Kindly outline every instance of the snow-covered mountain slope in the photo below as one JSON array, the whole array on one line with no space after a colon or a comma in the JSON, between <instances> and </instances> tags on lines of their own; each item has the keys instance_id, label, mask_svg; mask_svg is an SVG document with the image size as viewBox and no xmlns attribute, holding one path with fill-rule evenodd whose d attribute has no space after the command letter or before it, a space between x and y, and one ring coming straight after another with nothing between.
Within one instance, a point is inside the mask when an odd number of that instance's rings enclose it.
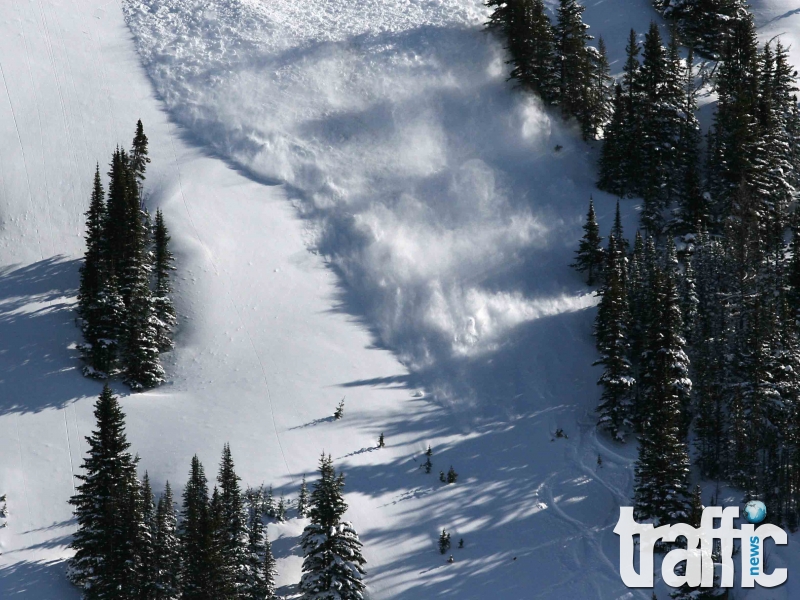
<instances>
[{"instance_id":1,"label":"snow-covered mountain slope","mask_svg":"<svg viewBox=\"0 0 800 600\"><path fill-rule=\"evenodd\" d=\"M607 230L614 200L593 190L595 155L567 125L509 88L498 44L480 30L485 12L477 0L264 1L238 0L9 0L0 6L0 341L0 495L7 492L10 516L0 538L0 598L51 599L77 598L62 574L72 525L68 504L100 385L81 377L73 345L79 339L72 312L93 164L105 165L115 144L129 144L138 117L150 137L149 206L163 208L178 257L177 302L180 318L176 350L165 357L169 383L156 391L124 397L130 440L159 491L167 479L180 487L196 452L212 474L224 441L230 441L238 471L246 484L269 483L291 496L324 448L347 475L349 515L363 537L372 598L650 598L643 591L627 590L617 576L618 544L611 529L631 493L633 448L616 446L594 433L592 410L597 397L590 332L593 300L568 267L591 192ZM643 32L655 14L646 0L590 1L584 19L607 40L617 71L629 27ZM299 580L298 520L270 528L283 586ZM434 546L442 526L467 543L448 566ZM460 475L458 485L440 486L435 473L453 465ZM419 470L428 443L434 448L434 474ZM328 416L346 395L345 419L334 423ZM386 433L387 449L374 449L380 432ZM633 231L635 206L628 204L629 232ZM788 586L769 597L792 597ZM560 426L569 439L552 439Z\"/></svg>"}]
</instances>

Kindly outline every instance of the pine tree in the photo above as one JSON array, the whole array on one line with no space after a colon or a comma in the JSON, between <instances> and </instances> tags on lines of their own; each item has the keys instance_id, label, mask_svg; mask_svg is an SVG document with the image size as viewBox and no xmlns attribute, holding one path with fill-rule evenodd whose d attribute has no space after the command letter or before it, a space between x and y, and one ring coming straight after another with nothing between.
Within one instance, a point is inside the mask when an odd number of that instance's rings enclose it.
<instances>
[{"instance_id":1,"label":"pine tree","mask_svg":"<svg viewBox=\"0 0 800 600\"><path fill-rule=\"evenodd\" d=\"M164 494L159 499L156 511L156 535L154 551L156 570L156 593L154 597L157 600L178 600L180 596L180 590L181 548L172 492L169 482L166 482Z\"/></svg>"},{"instance_id":2,"label":"pine tree","mask_svg":"<svg viewBox=\"0 0 800 600\"><path fill-rule=\"evenodd\" d=\"M81 482L70 502L73 507L78 526L70 547L76 552L69 564L69 579L81 589L85 600L134 600L137 589L131 589L128 574L129 566L137 563L135 543L130 534L130 524L125 522L133 493L139 489L135 471L136 461L129 452L130 445L125 434L124 416L117 398L106 384L96 404L94 412L97 428L86 440L90 448L83 464L83 474L77 476Z\"/></svg>"},{"instance_id":3,"label":"pine tree","mask_svg":"<svg viewBox=\"0 0 800 600\"><path fill-rule=\"evenodd\" d=\"M441 554L445 554L449 550L451 546L450 534L443 528L439 538L438 547Z\"/></svg>"},{"instance_id":4,"label":"pine tree","mask_svg":"<svg viewBox=\"0 0 800 600\"><path fill-rule=\"evenodd\" d=\"M154 236L154 259L153 272L155 276L154 289L152 300L153 314L155 318L156 340L157 347L161 351L173 348L172 332L177 322L176 314L171 298L172 290L170 272L175 269L173 265L174 259L169 247L170 236L164 221L163 214L159 208L156 213Z\"/></svg>"},{"instance_id":5,"label":"pine tree","mask_svg":"<svg viewBox=\"0 0 800 600\"><path fill-rule=\"evenodd\" d=\"M342 398L337 406L333 416L335 420L339 420L343 418L344 410L344 398Z\"/></svg>"},{"instance_id":6,"label":"pine tree","mask_svg":"<svg viewBox=\"0 0 800 600\"><path fill-rule=\"evenodd\" d=\"M244 503L239 483L239 478L235 472L229 444L224 445L217 481L219 485L220 507L221 514L219 516L223 528L221 542L221 558L225 562L224 569L232 578L232 585L236 588L244 581L247 559L247 523Z\"/></svg>"},{"instance_id":7,"label":"pine tree","mask_svg":"<svg viewBox=\"0 0 800 600\"><path fill-rule=\"evenodd\" d=\"M584 235L579 244L575 261L571 266L578 271L587 273L587 284L591 286L595 284L600 278L602 274L604 259L604 254L601 246L602 238L599 234L599 227L596 220L596 216L592 199L590 198L589 208L586 222L583 227Z\"/></svg>"},{"instance_id":8,"label":"pine tree","mask_svg":"<svg viewBox=\"0 0 800 600\"><path fill-rule=\"evenodd\" d=\"M157 532L156 507L148 473L145 472L141 486L140 500L141 532L137 535L138 541L137 551L139 562L139 571L138 575L139 595L140 600L154 600L157 596L157 577L158 567L155 553Z\"/></svg>"},{"instance_id":9,"label":"pine tree","mask_svg":"<svg viewBox=\"0 0 800 600\"><path fill-rule=\"evenodd\" d=\"M609 430L614 438L622 441L624 437L622 431L624 425L630 424L631 410L631 394L634 382L631 365L628 359L629 345L627 334L630 317L628 309L628 301L625 286L625 260L623 252L618 247L614 233L609 236L609 244L607 255L606 280L598 310L595 331L601 358L595 363L604 365L604 371L598 382L604 389L597 410L599 417L598 425Z\"/></svg>"},{"instance_id":10,"label":"pine tree","mask_svg":"<svg viewBox=\"0 0 800 600\"><path fill-rule=\"evenodd\" d=\"M449 484L456 483L457 481L458 475L455 471L452 465L451 465L448 471L447 476L447 483Z\"/></svg>"},{"instance_id":11,"label":"pine tree","mask_svg":"<svg viewBox=\"0 0 800 600\"><path fill-rule=\"evenodd\" d=\"M711 219L710 210L701 186L700 161L700 127L696 116L697 104L693 64L693 54L691 50L686 61L687 67L684 71L683 86L682 118L676 160L679 178L677 184L678 218L674 228L679 234L693 231L697 233L708 225Z\"/></svg>"},{"instance_id":12,"label":"pine tree","mask_svg":"<svg viewBox=\"0 0 800 600\"><path fill-rule=\"evenodd\" d=\"M666 189L666 180L670 162L666 156L669 151L669 133L665 127L665 112L670 108L662 95L667 77L667 61L658 26L652 21L643 43L643 59L639 74L642 95L641 126L639 142L640 156L639 164L642 174L642 183L641 192L644 202L641 218L642 224L651 235L656 235L661 232L663 225L662 210L667 206Z\"/></svg>"},{"instance_id":13,"label":"pine tree","mask_svg":"<svg viewBox=\"0 0 800 600\"><path fill-rule=\"evenodd\" d=\"M546 104L556 101L557 89L553 29L542 0L514 0L508 4L510 20L507 30L507 48L511 59L507 62L513 67L509 77L515 80L524 88L538 94Z\"/></svg>"},{"instance_id":14,"label":"pine tree","mask_svg":"<svg viewBox=\"0 0 800 600\"><path fill-rule=\"evenodd\" d=\"M276 562L272 552L272 546L265 531L264 561L263 568L266 595L265 600L277 600L275 579L277 576Z\"/></svg>"},{"instance_id":15,"label":"pine tree","mask_svg":"<svg viewBox=\"0 0 800 600\"><path fill-rule=\"evenodd\" d=\"M186 600L210 600L209 592L209 575L211 570L210 559L210 521L207 479L202 465L196 455L192 459L189 480L183 492L183 500L182 517L179 529L182 551L182 598Z\"/></svg>"},{"instance_id":16,"label":"pine tree","mask_svg":"<svg viewBox=\"0 0 800 600\"><path fill-rule=\"evenodd\" d=\"M304 473L298 497L297 504L297 512L299 517L302 518L306 517L309 503L308 490L306 483L306 478Z\"/></svg>"},{"instance_id":17,"label":"pine tree","mask_svg":"<svg viewBox=\"0 0 800 600\"><path fill-rule=\"evenodd\" d=\"M142 122L140 118L137 122L136 132L134 137L130 154L130 158L131 168L136 178L139 190L139 195L141 198L143 181L145 180L145 176L146 166L152 161L148 156L148 141L147 137L144 133Z\"/></svg>"},{"instance_id":18,"label":"pine tree","mask_svg":"<svg viewBox=\"0 0 800 600\"><path fill-rule=\"evenodd\" d=\"M606 130L599 165L599 175L598 188L620 197L629 197L640 193L642 186L641 145L641 135L643 108L643 94L640 74L641 66L638 57L641 50L635 31L631 29L626 49L627 58L623 68L622 84L614 87L613 112Z\"/></svg>"},{"instance_id":19,"label":"pine tree","mask_svg":"<svg viewBox=\"0 0 800 600\"><path fill-rule=\"evenodd\" d=\"M103 279L107 276L107 268L104 262L104 255L103 226L105 219L105 192L100 178L99 163L96 168L89 208L85 214L86 218L86 231L85 240L86 248L83 264L80 269L80 285L78 295L78 314L85 320L90 314L90 307L96 303Z\"/></svg>"},{"instance_id":20,"label":"pine tree","mask_svg":"<svg viewBox=\"0 0 800 600\"><path fill-rule=\"evenodd\" d=\"M165 380L165 372L160 363L158 343L158 320L153 314L153 304L150 290L147 284L147 280L143 278L131 292L125 323L125 381L135 392L157 386Z\"/></svg>"},{"instance_id":21,"label":"pine tree","mask_svg":"<svg viewBox=\"0 0 800 600\"><path fill-rule=\"evenodd\" d=\"M642 430L636 467L635 496L634 500L637 520L651 519L658 524L674 523L685 517L688 488L689 459L685 439L685 409L688 405L688 395L691 390L691 381L688 376L689 361L683 349L684 341L681 334L683 327L676 284L671 270L661 270L656 267L654 277L656 301L654 307L657 312L649 327L645 369L642 375Z\"/></svg>"},{"instance_id":22,"label":"pine tree","mask_svg":"<svg viewBox=\"0 0 800 600\"><path fill-rule=\"evenodd\" d=\"M266 551L266 533L262 518L261 507L256 503L251 503L248 507L249 520L247 529L248 537L246 570L243 584L240 590L240 597L250 600L263 600L268 597L269 592L265 569ZM272 592L274 596L274 585Z\"/></svg>"},{"instance_id":23,"label":"pine tree","mask_svg":"<svg viewBox=\"0 0 800 600\"><path fill-rule=\"evenodd\" d=\"M563 115L567 118L583 115L586 97L586 90L591 88L593 57L587 45L592 38L587 32L588 27L581 18L585 8L575 0L559 0L555 36L558 91L558 101Z\"/></svg>"},{"instance_id":24,"label":"pine tree","mask_svg":"<svg viewBox=\"0 0 800 600\"><path fill-rule=\"evenodd\" d=\"M366 587L363 581L365 560L361 554L361 543L351 523L340 521L348 507L343 498L344 476L336 474L330 456L323 455L320 461L320 478L315 484L311 495L310 524L305 527L302 537L302 544L304 555L300 588L306 598L337 600L360 600Z\"/></svg>"},{"instance_id":25,"label":"pine tree","mask_svg":"<svg viewBox=\"0 0 800 600\"><path fill-rule=\"evenodd\" d=\"M229 534L229 525L226 519L227 510L220 489L215 486L213 490L209 504L209 525L208 534L209 538L208 583L206 591L211 598L222 600L235 600L238 595L239 587L243 573L237 572L235 563L225 554L230 545Z\"/></svg>"},{"instance_id":26,"label":"pine tree","mask_svg":"<svg viewBox=\"0 0 800 600\"><path fill-rule=\"evenodd\" d=\"M264 500L263 508L263 512L267 517L272 518L276 518L276 508L274 500L273 489L271 484Z\"/></svg>"},{"instance_id":27,"label":"pine tree","mask_svg":"<svg viewBox=\"0 0 800 600\"><path fill-rule=\"evenodd\" d=\"M599 37L596 51L591 52L592 63L591 76L591 86L587 89L586 108L586 116L582 120L585 124L583 133L585 139L596 139L603 136L606 125L611 121L614 108L614 92L615 86L613 77L611 77L605 41L602 37Z\"/></svg>"}]
</instances>

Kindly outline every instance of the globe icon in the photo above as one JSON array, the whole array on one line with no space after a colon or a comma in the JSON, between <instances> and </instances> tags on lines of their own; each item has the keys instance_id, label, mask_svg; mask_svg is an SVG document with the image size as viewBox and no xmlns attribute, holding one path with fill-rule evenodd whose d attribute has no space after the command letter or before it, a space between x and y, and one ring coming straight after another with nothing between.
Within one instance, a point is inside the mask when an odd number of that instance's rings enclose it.
<instances>
[{"instance_id":1,"label":"globe icon","mask_svg":"<svg viewBox=\"0 0 800 600\"><path fill-rule=\"evenodd\" d=\"M753 524L761 523L765 518L767 513L765 504L758 500L754 500L747 503L744 509L747 520Z\"/></svg>"}]
</instances>

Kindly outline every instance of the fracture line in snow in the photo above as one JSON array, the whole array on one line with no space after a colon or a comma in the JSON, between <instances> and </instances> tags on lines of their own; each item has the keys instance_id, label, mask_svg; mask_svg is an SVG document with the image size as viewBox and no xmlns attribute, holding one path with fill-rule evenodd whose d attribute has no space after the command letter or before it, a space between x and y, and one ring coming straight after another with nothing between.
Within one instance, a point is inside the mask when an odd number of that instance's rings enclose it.
<instances>
[{"instance_id":1,"label":"fracture line in snow","mask_svg":"<svg viewBox=\"0 0 800 600\"><path fill-rule=\"evenodd\" d=\"M294 485L294 480L282 445L276 422L274 408L266 370L248 329L245 325L239 309L230 292L230 286L224 286L229 300L235 311L241 327L247 337L256 359L260 367L267 394L275 436L289 477ZM191 226L197 240L207 253L207 258L218 278L222 276L213 259L211 252L203 241L195 224L190 211L183 191L181 170L178 163L171 124L167 117L167 124L173 156L173 160L178 178L179 188L181 198Z\"/></svg>"}]
</instances>

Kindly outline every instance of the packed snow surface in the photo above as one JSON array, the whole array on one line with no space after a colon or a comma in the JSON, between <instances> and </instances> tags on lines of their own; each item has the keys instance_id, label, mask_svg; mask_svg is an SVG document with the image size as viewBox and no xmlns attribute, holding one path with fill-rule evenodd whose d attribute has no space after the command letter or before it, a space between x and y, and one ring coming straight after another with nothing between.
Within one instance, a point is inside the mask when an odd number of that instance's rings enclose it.
<instances>
[{"instance_id":1,"label":"packed snow surface","mask_svg":"<svg viewBox=\"0 0 800 600\"><path fill-rule=\"evenodd\" d=\"M164 356L169 382L153 392L123 396L130 439L158 491L166 480L182 487L195 452L213 476L224 441L229 441L244 484L271 484L291 498L324 449L347 475L348 513L364 543L372 599L650 599L649 591L625 589L617 573L618 541L612 531L620 505L630 504L635 447L615 445L595 432L596 372L590 333L595 299L569 267L591 193L606 234L615 200L594 191L596 149L582 143L571 126L509 86L500 44L481 29L487 12L478 0L7 0L0 7L0 495L7 494L8 514L0 531L0 599L61 600L79 597L63 576L73 524L69 505L100 385L79 376L73 308L85 217L95 161L103 168L116 144L128 145L140 117L150 139L147 206L164 210L178 260L176 299L180 318L176 350ZM613 70L619 73L628 29L644 32L655 14L647 0L590 0L584 18L609 45ZM301 572L298 539L304 521L269 525L283 593L290 596ZM800 30L793 7L774 0L754 6L765 35ZM781 590L744 592L740 598L793 598L792 577ZM454 564L435 550L442 526L452 533ZM773 563L800 572L795 554L781 550ZM441 486L436 474L454 465L459 483ZM428 443L434 448L432 475L420 469ZM627 232L632 235L637 206L625 203ZM344 395L345 417L333 422L333 409ZM382 431L388 447L375 448Z\"/></svg>"}]
</instances>

